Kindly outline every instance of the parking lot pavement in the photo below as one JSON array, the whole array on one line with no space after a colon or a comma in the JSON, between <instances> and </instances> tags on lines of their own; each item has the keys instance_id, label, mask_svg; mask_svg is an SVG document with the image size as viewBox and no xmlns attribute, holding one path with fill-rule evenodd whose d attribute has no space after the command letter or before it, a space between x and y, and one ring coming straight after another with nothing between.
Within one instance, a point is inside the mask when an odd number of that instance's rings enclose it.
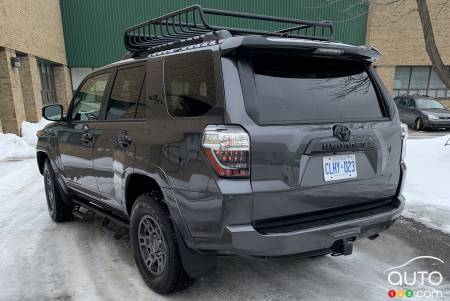
<instances>
[{"instance_id":1,"label":"parking lot pavement","mask_svg":"<svg viewBox=\"0 0 450 301\"><path fill-rule=\"evenodd\" d=\"M450 135L450 130L437 129L431 130L421 131L417 131L411 128L409 128L409 134L408 138L413 139L418 139L431 138L443 136L448 135Z\"/></svg>"},{"instance_id":2,"label":"parking lot pavement","mask_svg":"<svg viewBox=\"0 0 450 301\"><path fill-rule=\"evenodd\" d=\"M47 213L42 178L36 168L34 159L15 162L0 162L0 170L12 170L8 175L0 174L0 300L182 300L357 300L388 300L387 291L393 288L387 281L386 269L403 264L416 256L425 255L440 257L446 264L436 267L426 261L414 263L413 267L422 270L440 269L445 279L437 288L418 283L408 287L416 293L426 289L439 290L444 293L443 298L426 298L426 300L449 300L450 286L450 237L435 230L429 229L409 219L401 219L375 241L364 240L356 241L353 255L336 257L328 256L304 259L272 259L220 257L216 273L200 279L188 290L169 296L159 296L146 287L135 267L127 239L115 240L110 233L101 230L101 218L95 218L89 221L76 220L61 224L52 223ZM5 177L13 177L18 181L13 185L1 185L6 182Z\"/></svg>"}]
</instances>

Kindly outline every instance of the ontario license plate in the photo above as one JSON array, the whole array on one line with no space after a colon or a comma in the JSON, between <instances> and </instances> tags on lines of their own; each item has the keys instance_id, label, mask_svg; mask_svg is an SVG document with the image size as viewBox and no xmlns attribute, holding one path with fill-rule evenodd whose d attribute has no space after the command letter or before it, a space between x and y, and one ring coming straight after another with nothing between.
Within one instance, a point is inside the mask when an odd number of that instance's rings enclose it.
<instances>
[{"instance_id":1,"label":"ontario license plate","mask_svg":"<svg viewBox=\"0 0 450 301\"><path fill-rule=\"evenodd\" d=\"M323 159L323 168L324 180L327 181L339 180L353 178L357 178L357 170L355 154L348 154L344 155L324 156Z\"/></svg>"}]
</instances>

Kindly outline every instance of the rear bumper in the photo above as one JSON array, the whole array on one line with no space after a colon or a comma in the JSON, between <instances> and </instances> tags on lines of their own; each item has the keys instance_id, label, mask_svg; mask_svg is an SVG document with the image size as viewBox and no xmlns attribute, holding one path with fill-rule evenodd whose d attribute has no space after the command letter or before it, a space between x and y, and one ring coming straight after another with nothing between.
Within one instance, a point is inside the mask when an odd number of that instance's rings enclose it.
<instances>
[{"instance_id":1,"label":"rear bumper","mask_svg":"<svg viewBox=\"0 0 450 301\"><path fill-rule=\"evenodd\" d=\"M399 217L404 207L404 201L402 197L399 200L399 206L393 210L384 213L323 226L285 233L267 234L262 234L255 229L251 224L237 225L231 225L226 228L231 238L231 249L228 253L243 255L262 256L283 256L310 252L318 250L329 249L335 241L348 238L361 238L368 237L383 231L391 226L395 220Z\"/></svg>"}]
</instances>

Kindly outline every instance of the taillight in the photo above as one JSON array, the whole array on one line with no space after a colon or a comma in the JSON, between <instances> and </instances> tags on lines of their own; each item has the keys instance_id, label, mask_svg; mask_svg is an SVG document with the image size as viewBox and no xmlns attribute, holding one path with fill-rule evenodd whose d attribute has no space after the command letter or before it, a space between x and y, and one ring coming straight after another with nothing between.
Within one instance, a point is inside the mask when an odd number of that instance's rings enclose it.
<instances>
[{"instance_id":1,"label":"taillight","mask_svg":"<svg viewBox=\"0 0 450 301\"><path fill-rule=\"evenodd\" d=\"M226 177L250 177L250 140L246 131L239 126L233 125L208 125L204 131L202 144L207 157L215 171L219 176Z\"/></svg>"}]
</instances>

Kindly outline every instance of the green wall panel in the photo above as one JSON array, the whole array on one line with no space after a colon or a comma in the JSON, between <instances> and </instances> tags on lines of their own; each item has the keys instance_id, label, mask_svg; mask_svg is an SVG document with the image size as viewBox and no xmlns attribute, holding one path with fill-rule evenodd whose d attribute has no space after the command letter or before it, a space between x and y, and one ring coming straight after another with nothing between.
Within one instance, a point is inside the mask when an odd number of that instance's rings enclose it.
<instances>
[{"instance_id":1,"label":"green wall panel","mask_svg":"<svg viewBox=\"0 0 450 301\"><path fill-rule=\"evenodd\" d=\"M334 21L337 40L356 45L364 45L367 25L367 1L353 0L342 0L338 1L326 0L189 0L60 0L66 52L69 67L98 67L119 60L126 51L122 42L123 31L128 27L138 23L174 10L194 4L199 4L205 7L294 18L314 20L327 20ZM235 20L225 20L228 26L248 25L250 23L241 23ZM256 22L251 25L264 29L261 23Z\"/></svg>"}]
</instances>

